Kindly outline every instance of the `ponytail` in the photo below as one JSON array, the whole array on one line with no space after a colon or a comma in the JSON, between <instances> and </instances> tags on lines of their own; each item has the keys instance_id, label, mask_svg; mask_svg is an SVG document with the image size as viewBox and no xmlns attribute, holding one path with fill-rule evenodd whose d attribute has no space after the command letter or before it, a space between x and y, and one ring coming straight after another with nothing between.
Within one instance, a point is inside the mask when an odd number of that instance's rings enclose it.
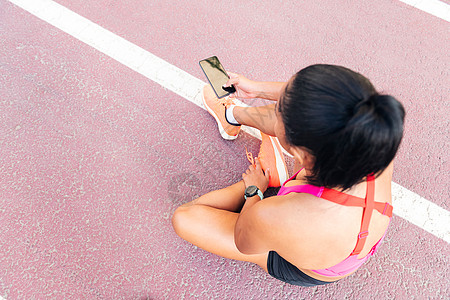
<instances>
[{"instance_id":1,"label":"ponytail","mask_svg":"<svg viewBox=\"0 0 450 300\"><path fill-rule=\"evenodd\" d=\"M293 145L307 148L316 158L312 173L308 180L310 184L332 188L337 187L347 189L360 182L369 174L379 174L388 166L395 156L403 135L403 125L405 113L403 106L393 96L378 94L367 78L344 67L327 65L313 65L298 72L287 88L279 106L285 127L287 141Z\"/></svg>"}]
</instances>

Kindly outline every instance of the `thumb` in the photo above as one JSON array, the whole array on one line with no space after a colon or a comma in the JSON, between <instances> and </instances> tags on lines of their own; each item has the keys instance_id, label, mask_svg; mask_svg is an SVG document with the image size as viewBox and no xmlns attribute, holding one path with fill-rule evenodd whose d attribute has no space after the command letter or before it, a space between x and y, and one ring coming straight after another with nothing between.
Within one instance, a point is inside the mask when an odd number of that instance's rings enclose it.
<instances>
[{"instance_id":1,"label":"thumb","mask_svg":"<svg viewBox=\"0 0 450 300\"><path fill-rule=\"evenodd\" d=\"M230 78L224 85L224 87L230 87L232 85L237 85L239 82L239 78L235 77L236 78Z\"/></svg>"},{"instance_id":2,"label":"thumb","mask_svg":"<svg viewBox=\"0 0 450 300\"><path fill-rule=\"evenodd\" d=\"M270 177L270 169L268 169L265 171L265 175L266 179L268 179L269 181Z\"/></svg>"},{"instance_id":3,"label":"thumb","mask_svg":"<svg viewBox=\"0 0 450 300\"><path fill-rule=\"evenodd\" d=\"M239 83L239 79L237 78L231 78L222 86L227 87L229 87L233 85L237 85Z\"/></svg>"},{"instance_id":4,"label":"thumb","mask_svg":"<svg viewBox=\"0 0 450 300\"><path fill-rule=\"evenodd\" d=\"M237 78L239 75L235 73L227 71L228 76L231 78Z\"/></svg>"}]
</instances>

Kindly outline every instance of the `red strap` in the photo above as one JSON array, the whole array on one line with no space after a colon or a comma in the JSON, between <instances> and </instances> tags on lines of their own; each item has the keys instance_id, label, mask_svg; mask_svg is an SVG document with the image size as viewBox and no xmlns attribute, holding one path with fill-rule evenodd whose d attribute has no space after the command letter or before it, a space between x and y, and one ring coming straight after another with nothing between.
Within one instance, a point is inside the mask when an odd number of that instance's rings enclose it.
<instances>
[{"instance_id":1,"label":"red strap","mask_svg":"<svg viewBox=\"0 0 450 300\"><path fill-rule=\"evenodd\" d=\"M373 210L375 209L382 214L392 218L393 206L388 203L374 201L375 187L375 180L374 176L367 176L367 187L366 198L364 199L346 194L332 189L325 189L320 197L335 203L347 206L355 206L364 208L363 213L360 231L355 249L353 250L352 255L358 255L362 250L365 244L366 239L369 233L368 230Z\"/></svg>"},{"instance_id":2,"label":"red strap","mask_svg":"<svg viewBox=\"0 0 450 300\"><path fill-rule=\"evenodd\" d=\"M386 202L386 203L379 202L375 202L375 209L383 215L385 215L391 218L393 214L393 206L390 204Z\"/></svg>"},{"instance_id":3,"label":"red strap","mask_svg":"<svg viewBox=\"0 0 450 300\"><path fill-rule=\"evenodd\" d=\"M346 206L365 207L366 201L365 199L350 195L331 189L324 189L321 198L325 199L334 203ZM393 207L390 203L380 202L375 202L374 208L380 213L389 217L392 217L393 211Z\"/></svg>"},{"instance_id":4,"label":"red strap","mask_svg":"<svg viewBox=\"0 0 450 300\"><path fill-rule=\"evenodd\" d=\"M346 194L332 189L329 189L325 188L321 196L321 198L325 199L327 200L341 205L350 206L364 207L365 205L365 199Z\"/></svg>"},{"instance_id":5,"label":"red strap","mask_svg":"<svg viewBox=\"0 0 450 300\"><path fill-rule=\"evenodd\" d=\"M375 186L375 181L373 176L368 176L367 181L367 187L366 200L365 198L366 204L363 213L362 222L361 227L356 246L351 255L359 255L362 250L365 244L368 233L369 235L368 229L370 222L373 210L375 206L374 198Z\"/></svg>"}]
</instances>

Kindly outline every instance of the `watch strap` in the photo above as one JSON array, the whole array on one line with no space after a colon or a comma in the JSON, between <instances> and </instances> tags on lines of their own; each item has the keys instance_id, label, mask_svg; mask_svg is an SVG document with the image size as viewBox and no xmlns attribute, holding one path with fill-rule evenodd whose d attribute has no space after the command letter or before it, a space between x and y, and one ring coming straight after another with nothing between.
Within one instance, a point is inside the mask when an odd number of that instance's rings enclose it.
<instances>
[{"instance_id":1,"label":"watch strap","mask_svg":"<svg viewBox=\"0 0 450 300\"><path fill-rule=\"evenodd\" d=\"M244 193L244 197L246 201L248 197L252 197L258 195L262 201L262 198L263 200L264 196L262 192L259 188L255 186L256 188L256 193L248 196L245 194Z\"/></svg>"},{"instance_id":2,"label":"watch strap","mask_svg":"<svg viewBox=\"0 0 450 300\"><path fill-rule=\"evenodd\" d=\"M261 190L260 191L258 187L257 194L260 198L261 201L264 197L264 196Z\"/></svg>"}]
</instances>

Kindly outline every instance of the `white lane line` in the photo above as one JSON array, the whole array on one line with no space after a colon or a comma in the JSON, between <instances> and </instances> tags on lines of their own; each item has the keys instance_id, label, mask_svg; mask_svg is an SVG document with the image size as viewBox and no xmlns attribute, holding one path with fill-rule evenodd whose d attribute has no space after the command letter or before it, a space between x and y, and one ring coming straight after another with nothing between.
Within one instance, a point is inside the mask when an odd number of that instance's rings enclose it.
<instances>
[{"instance_id":1,"label":"white lane line","mask_svg":"<svg viewBox=\"0 0 450 300\"><path fill-rule=\"evenodd\" d=\"M450 243L450 211L447 210L441 207L411 191L393 182L392 187L393 202L394 208L393 212L398 216L403 218L449 243Z\"/></svg>"},{"instance_id":2,"label":"white lane line","mask_svg":"<svg viewBox=\"0 0 450 300\"><path fill-rule=\"evenodd\" d=\"M121 63L171 91L205 109L203 105L200 92L202 88L206 83L196 78L182 70L174 66L145 50L105 29L59 4L50 0L8 0L11 2L50 24L63 31ZM254 136L260 138L260 133L252 128L247 127L244 130Z\"/></svg>"},{"instance_id":3,"label":"white lane line","mask_svg":"<svg viewBox=\"0 0 450 300\"><path fill-rule=\"evenodd\" d=\"M202 88L206 83L198 79L143 49L110 32L85 18L50 0L8 0L34 15L89 45L173 92L203 108L200 92ZM394 206L394 213L440 238L450 243L450 212L438 206L401 186L394 184L393 188ZM244 130L254 136L260 138L259 132L247 126Z\"/></svg>"},{"instance_id":4,"label":"white lane line","mask_svg":"<svg viewBox=\"0 0 450 300\"><path fill-rule=\"evenodd\" d=\"M449 22L450 22L450 5L438 0L399 0L402 2L412 6L418 9L440 18Z\"/></svg>"}]
</instances>

